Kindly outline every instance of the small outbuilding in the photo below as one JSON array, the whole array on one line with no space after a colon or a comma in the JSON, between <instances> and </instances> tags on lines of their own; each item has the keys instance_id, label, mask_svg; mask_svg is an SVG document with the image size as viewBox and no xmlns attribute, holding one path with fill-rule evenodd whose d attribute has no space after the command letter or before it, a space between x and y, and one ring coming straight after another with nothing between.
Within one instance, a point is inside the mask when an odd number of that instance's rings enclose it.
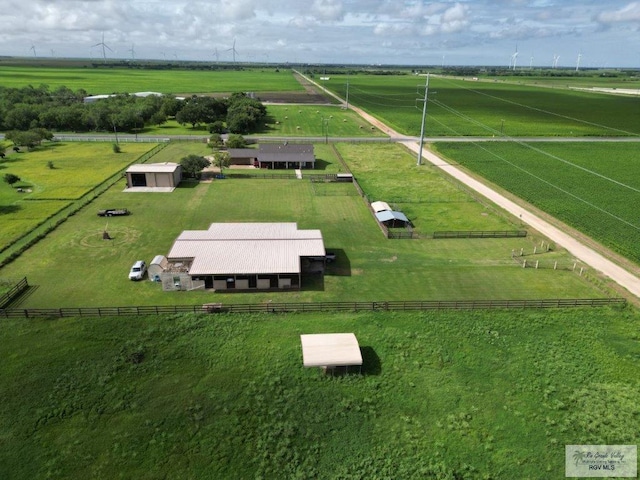
<instances>
[{"instance_id":1,"label":"small outbuilding","mask_svg":"<svg viewBox=\"0 0 640 480\"><path fill-rule=\"evenodd\" d=\"M377 214L377 212L386 211L390 211L393 209L386 202L382 201L376 201L371 203L371 207Z\"/></svg>"},{"instance_id":2,"label":"small outbuilding","mask_svg":"<svg viewBox=\"0 0 640 480\"><path fill-rule=\"evenodd\" d=\"M173 191L182 179L182 166L176 163L166 162L164 163L140 164L131 165L126 171L127 185L127 190L132 191Z\"/></svg>"},{"instance_id":3,"label":"small outbuilding","mask_svg":"<svg viewBox=\"0 0 640 480\"><path fill-rule=\"evenodd\" d=\"M388 227L396 228L399 227L406 227L411 224L409 220L403 212L393 211L389 211L385 210L385 211L376 212L375 215L379 222L382 223Z\"/></svg>"},{"instance_id":4,"label":"small outbuilding","mask_svg":"<svg viewBox=\"0 0 640 480\"><path fill-rule=\"evenodd\" d=\"M329 334L300 334L304 367L321 367L326 370L332 370L338 367L344 367L347 372L349 366L358 366L360 373L363 362L361 351L356 337L354 333L333 333Z\"/></svg>"},{"instance_id":5,"label":"small outbuilding","mask_svg":"<svg viewBox=\"0 0 640 480\"><path fill-rule=\"evenodd\" d=\"M151 281L159 282L161 278L161 274L166 270L169 264L167 258L163 255L156 255L153 259L148 268L148 276Z\"/></svg>"}]
</instances>

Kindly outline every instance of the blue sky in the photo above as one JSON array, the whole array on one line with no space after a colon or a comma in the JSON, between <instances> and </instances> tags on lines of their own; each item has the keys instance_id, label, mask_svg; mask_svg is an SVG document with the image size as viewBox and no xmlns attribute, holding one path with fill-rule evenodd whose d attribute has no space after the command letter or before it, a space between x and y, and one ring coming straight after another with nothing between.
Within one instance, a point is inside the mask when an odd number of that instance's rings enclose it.
<instances>
[{"instance_id":1,"label":"blue sky","mask_svg":"<svg viewBox=\"0 0 640 480\"><path fill-rule=\"evenodd\" d=\"M140 0L0 0L0 55L52 57L57 56L102 58L102 34L107 58L149 58L175 60L232 61L234 40L237 61L421 65L489 65L508 66L515 60L517 68L551 66L556 58L558 66L575 67L579 55L581 67L640 67L640 1L616 0L583 1L565 0L468 0L435 2L384 0L212 0L208 1Z\"/></svg>"}]
</instances>

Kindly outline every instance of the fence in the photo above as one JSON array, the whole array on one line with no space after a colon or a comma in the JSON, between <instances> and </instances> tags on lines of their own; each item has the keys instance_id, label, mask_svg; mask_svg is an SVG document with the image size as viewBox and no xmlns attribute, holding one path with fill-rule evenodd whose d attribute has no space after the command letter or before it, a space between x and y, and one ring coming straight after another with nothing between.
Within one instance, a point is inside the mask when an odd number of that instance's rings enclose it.
<instances>
[{"instance_id":1,"label":"fence","mask_svg":"<svg viewBox=\"0 0 640 480\"><path fill-rule=\"evenodd\" d=\"M18 296L29 286L26 277L24 277L7 292L0 297L0 309L9 304L12 300Z\"/></svg>"},{"instance_id":2,"label":"fence","mask_svg":"<svg viewBox=\"0 0 640 480\"><path fill-rule=\"evenodd\" d=\"M433 232L432 237L433 239L454 238L504 238L527 237L527 230L517 230L515 231L441 231Z\"/></svg>"},{"instance_id":3,"label":"fence","mask_svg":"<svg viewBox=\"0 0 640 480\"><path fill-rule=\"evenodd\" d=\"M96 307L37 309L0 309L0 317L9 318L53 318L76 317L99 317L157 315L196 313L256 313L319 312L398 311L457 310L518 309L570 308L581 307L624 306L627 301L623 298L596 298L592 299L550 299L528 300L498 300L400 301L354 302L283 303L239 304L218 304L162 306Z\"/></svg>"}]
</instances>

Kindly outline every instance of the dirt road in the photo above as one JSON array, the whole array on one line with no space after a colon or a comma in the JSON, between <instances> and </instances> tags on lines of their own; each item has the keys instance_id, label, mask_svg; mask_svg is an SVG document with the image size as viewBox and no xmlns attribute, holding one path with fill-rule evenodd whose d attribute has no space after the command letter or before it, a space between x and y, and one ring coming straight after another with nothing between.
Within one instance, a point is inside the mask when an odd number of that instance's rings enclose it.
<instances>
[{"instance_id":1,"label":"dirt road","mask_svg":"<svg viewBox=\"0 0 640 480\"><path fill-rule=\"evenodd\" d=\"M582 262L605 275L640 299L640 278L639 278L578 240L562 231L541 218L488 187L427 149L423 148L423 158L436 167L439 168L510 213L568 251ZM350 109L357 113L373 125L391 137L396 138L410 150L418 154L419 150L419 145L414 138L400 134L366 112L349 104ZM344 103L344 101L318 84L308 79L320 89Z\"/></svg>"}]
</instances>

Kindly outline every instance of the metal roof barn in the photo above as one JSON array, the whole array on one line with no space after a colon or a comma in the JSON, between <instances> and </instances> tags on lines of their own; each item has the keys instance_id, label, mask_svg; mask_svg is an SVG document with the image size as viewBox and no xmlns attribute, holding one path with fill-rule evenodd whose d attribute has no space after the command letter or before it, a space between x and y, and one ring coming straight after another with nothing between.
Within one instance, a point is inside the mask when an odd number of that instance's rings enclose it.
<instances>
[{"instance_id":1,"label":"metal roof barn","mask_svg":"<svg viewBox=\"0 0 640 480\"><path fill-rule=\"evenodd\" d=\"M187 262L189 266L188 274L193 277L204 278L213 285L215 281L220 282L226 279L235 284L239 276L242 282L249 281L247 288L243 282L242 289L260 288L275 288L271 283L267 287L265 283L260 284L259 280L270 280L266 276L272 276L280 286L281 275L292 281L292 286L300 286L303 258L323 257L326 255L321 230L298 230L296 222L291 223L214 223L206 230L184 230L175 241L167 256L170 262ZM222 283L218 283L219 288L223 289Z\"/></svg>"}]
</instances>

